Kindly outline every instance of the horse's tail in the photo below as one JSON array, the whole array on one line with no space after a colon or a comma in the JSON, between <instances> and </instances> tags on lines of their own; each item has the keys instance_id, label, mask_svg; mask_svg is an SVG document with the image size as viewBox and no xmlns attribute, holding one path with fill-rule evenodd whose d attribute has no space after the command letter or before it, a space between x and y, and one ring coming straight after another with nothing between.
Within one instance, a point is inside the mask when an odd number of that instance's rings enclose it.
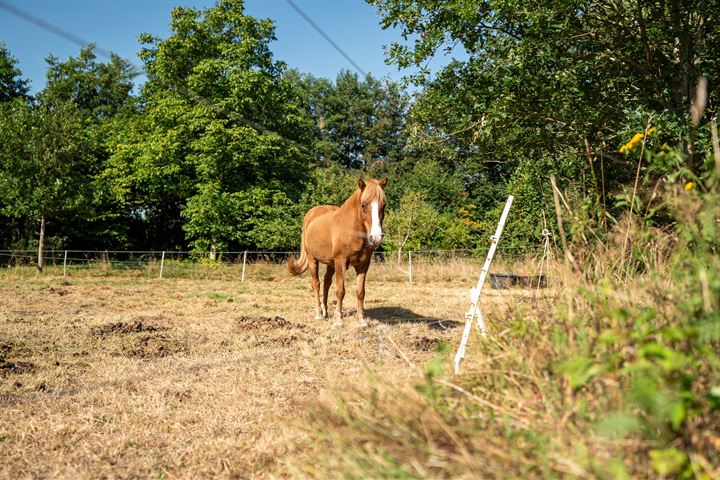
<instances>
[{"instance_id":1,"label":"horse's tail","mask_svg":"<svg viewBox=\"0 0 720 480\"><path fill-rule=\"evenodd\" d=\"M296 260L294 255L291 255L288 259L288 270L291 275L297 276L305 272L309 268L309 263L307 255L304 244L304 236L305 232L303 231L301 238L300 257Z\"/></svg>"}]
</instances>

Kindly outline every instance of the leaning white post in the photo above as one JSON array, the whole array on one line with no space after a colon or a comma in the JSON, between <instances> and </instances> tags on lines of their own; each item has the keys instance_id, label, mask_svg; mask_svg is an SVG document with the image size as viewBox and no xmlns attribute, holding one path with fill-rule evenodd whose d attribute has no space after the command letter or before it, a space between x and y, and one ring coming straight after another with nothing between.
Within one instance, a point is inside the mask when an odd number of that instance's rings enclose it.
<instances>
[{"instance_id":1,"label":"leaning white post","mask_svg":"<svg viewBox=\"0 0 720 480\"><path fill-rule=\"evenodd\" d=\"M64 255L63 272L63 276L66 277L66 272L67 258L68 254L67 250L65 250Z\"/></svg>"},{"instance_id":2,"label":"leaning white post","mask_svg":"<svg viewBox=\"0 0 720 480\"><path fill-rule=\"evenodd\" d=\"M163 276L164 263L165 255L165 251L163 251L162 254L161 258L161 262L160 269L159 278L162 278Z\"/></svg>"},{"instance_id":3,"label":"leaning white post","mask_svg":"<svg viewBox=\"0 0 720 480\"><path fill-rule=\"evenodd\" d=\"M241 282L244 282L245 273L246 261L247 255L247 251L244 251L243 258L243 264L242 269Z\"/></svg>"},{"instance_id":4,"label":"leaning white post","mask_svg":"<svg viewBox=\"0 0 720 480\"><path fill-rule=\"evenodd\" d=\"M460 363L465 357L465 352L470 333L473 320L476 320L479 329L483 336L487 335L485 323L479 307L479 302L480 294L490 268L498 243L506 222L514 197L510 195L507 200L495 233L491 238L491 245L484 265L481 271L479 280L475 288L470 292L471 305L465 316L466 320L461 341L455 356L455 374L458 374L460 370Z\"/></svg>"}]
</instances>

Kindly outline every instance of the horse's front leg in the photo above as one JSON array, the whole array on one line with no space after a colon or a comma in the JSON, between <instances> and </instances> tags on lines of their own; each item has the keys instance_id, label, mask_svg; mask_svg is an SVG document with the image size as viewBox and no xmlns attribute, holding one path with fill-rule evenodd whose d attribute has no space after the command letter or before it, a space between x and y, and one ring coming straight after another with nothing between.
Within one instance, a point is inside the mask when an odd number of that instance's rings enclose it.
<instances>
[{"instance_id":1,"label":"horse's front leg","mask_svg":"<svg viewBox=\"0 0 720 480\"><path fill-rule=\"evenodd\" d=\"M335 258L335 270L336 290L337 304L334 316L334 326L342 326L342 306L345 293L345 282L346 258Z\"/></svg>"},{"instance_id":2,"label":"horse's front leg","mask_svg":"<svg viewBox=\"0 0 720 480\"><path fill-rule=\"evenodd\" d=\"M333 265L328 265L324 277L323 289L322 308L323 317L328 319L328 296L330 287L332 282L332 278L335 272L335 269Z\"/></svg>"},{"instance_id":3,"label":"horse's front leg","mask_svg":"<svg viewBox=\"0 0 720 480\"><path fill-rule=\"evenodd\" d=\"M355 267L356 272L357 276L357 319L359 327L364 327L368 325L364 317L364 307L365 285L366 274L369 266L369 265L362 265Z\"/></svg>"}]
</instances>

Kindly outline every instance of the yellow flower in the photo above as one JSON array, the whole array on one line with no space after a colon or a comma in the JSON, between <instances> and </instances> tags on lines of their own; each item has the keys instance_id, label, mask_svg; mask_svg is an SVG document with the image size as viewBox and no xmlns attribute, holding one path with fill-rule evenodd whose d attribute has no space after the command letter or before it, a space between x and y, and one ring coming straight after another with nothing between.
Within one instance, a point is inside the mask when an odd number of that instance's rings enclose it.
<instances>
[{"instance_id":1,"label":"yellow flower","mask_svg":"<svg viewBox=\"0 0 720 480\"><path fill-rule=\"evenodd\" d=\"M654 134L656 130L656 128L655 127L651 127L651 128L647 130L647 135L650 136Z\"/></svg>"},{"instance_id":2,"label":"yellow flower","mask_svg":"<svg viewBox=\"0 0 720 480\"><path fill-rule=\"evenodd\" d=\"M621 147L620 150L621 153L625 153L631 151L637 144L643 140L644 136L642 133L636 133L629 142Z\"/></svg>"},{"instance_id":3,"label":"yellow flower","mask_svg":"<svg viewBox=\"0 0 720 480\"><path fill-rule=\"evenodd\" d=\"M691 181L689 182L687 182L684 187L686 191L690 191L690 190L694 189L695 185L695 183Z\"/></svg>"}]
</instances>

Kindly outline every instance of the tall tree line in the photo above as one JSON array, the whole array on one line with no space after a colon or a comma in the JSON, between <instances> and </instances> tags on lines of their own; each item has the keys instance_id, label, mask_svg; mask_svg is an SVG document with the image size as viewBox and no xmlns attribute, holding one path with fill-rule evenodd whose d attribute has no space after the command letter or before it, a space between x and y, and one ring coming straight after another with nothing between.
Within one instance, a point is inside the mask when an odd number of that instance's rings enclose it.
<instances>
[{"instance_id":1,"label":"tall tree line","mask_svg":"<svg viewBox=\"0 0 720 480\"><path fill-rule=\"evenodd\" d=\"M33 98L10 52L0 47L0 248L73 248L192 249L212 252L230 249L296 249L303 212L317 203L339 203L351 192L355 175L390 176L386 248L483 248L507 193L518 198L507 240L519 245L538 243L543 220L552 223L549 176L557 176L566 194L582 201L589 221L605 224L627 210L626 192L635 182L637 156L619 151L631 136L653 127L652 146L680 145L683 165L663 163L663 156L648 157L642 165L639 201L651 194L652 181L678 167L698 175L710 168L708 122L717 112L720 38L716 3L553 0L549 2L484 1L374 0L382 26L400 28L408 42L390 45L387 61L415 72L399 83L343 71L331 80L296 71L274 57L270 47L275 35L273 20L246 16L242 0L222 0L209 9L173 8L169 38L142 35L139 55L148 79L135 94L133 89L138 70L122 58L98 59L92 46L67 59L48 58L47 86ZM708 80L705 114L695 123L690 112L700 77ZM425 68L429 59L448 51L453 59L437 72Z\"/></svg>"}]
</instances>

